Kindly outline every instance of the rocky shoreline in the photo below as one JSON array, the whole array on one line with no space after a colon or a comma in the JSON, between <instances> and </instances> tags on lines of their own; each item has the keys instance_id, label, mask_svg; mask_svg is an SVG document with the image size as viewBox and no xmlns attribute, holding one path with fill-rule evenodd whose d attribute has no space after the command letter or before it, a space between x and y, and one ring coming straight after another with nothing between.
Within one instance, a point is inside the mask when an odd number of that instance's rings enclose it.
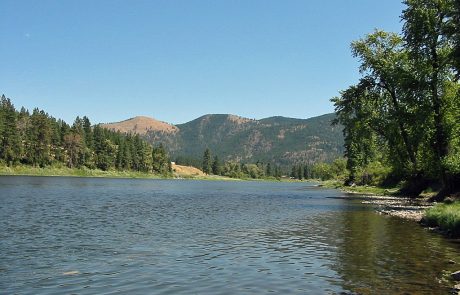
<instances>
[{"instance_id":1,"label":"rocky shoreline","mask_svg":"<svg viewBox=\"0 0 460 295\"><path fill-rule=\"evenodd\" d=\"M418 199L399 197L371 195L360 195L361 203L375 206L376 210L379 214L393 216L404 219L414 221L423 225L422 221L425 210L433 206L434 204L428 202L428 198L416 198ZM449 275L450 279L456 284L452 288L450 294L455 294L460 295L460 270ZM430 230L438 231L445 236L445 233L436 228L430 228ZM353 193L350 195L357 195ZM453 260L452 263L456 264Z\"/></svg>"},{"instance_id":2,"label":"rocky shoreline","mask_svg":"<svg viewBox=\"0 0 460 295\"><path fill-rule=\"evenodd\" d=\"M432 207L434 204L428 202L428 198L416 198L388 196L384 195L365 194L353 192L347 192L351 198L359 198L363 204L368 204L372 205L376 207L376 211L380 214L392 216L414 221L419 222L422 220L425 210Z\"/></svg>"},{"instance_id":3,"label":"rocky shoreline","mask_svg":"<svg viewBox=\"0 0 460 295\"><path fill-rule=\"evenodd\" d=\"M363 201L362 203L371 204L377 207L376 209L379 214L389 215L418 222L422 222L421 221L424 215L425 210L432 207L433 205L432 203L428 203L426 199L419 199L396 197L382 196L384 197L374 197L371 199Z\"/></svg>"}]
</instances>

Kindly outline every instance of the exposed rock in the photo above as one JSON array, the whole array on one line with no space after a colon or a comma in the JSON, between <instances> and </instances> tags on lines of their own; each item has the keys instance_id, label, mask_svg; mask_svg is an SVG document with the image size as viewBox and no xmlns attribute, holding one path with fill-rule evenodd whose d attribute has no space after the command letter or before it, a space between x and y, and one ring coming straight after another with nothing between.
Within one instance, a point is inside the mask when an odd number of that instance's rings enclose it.
<instances>
[{"instance_id":1,"label":"exposed rock","mask_svg":"<svg viewBox=\"0 0 460 295\"><path fill-rule=\"evenodd\" d=\"M418 222L422 219L424 212L420 210L406 210L402 209L404 210L384 210L378 211L383 214L384 214L398 217L406 219L413 220Z\"/></svg>"},{"instance_id":2,"label":"exposed rock","mask_svg":"<svg viewBox=\"0 0 460 295\"><path fill-rule=\"evenodd\" d=\"M426 209L431 207L432 205L425 202L425 200L415 200L410 198L406 198L387 196L368 196L363 199L362 203L377 206L377 211L381 214L383 214L420 222L423 218L424 212Z\"/></svg>"},{"instance_id":3,"label":"exposed rock","mask_svg":"<svg viewBox=\"0 0 460 295\"><path fill-rule=\"evenodd\" d=\"M460 271L457 271L451 274L452 279L456 281L460 281Z\"/></svg>"},{"instance_id":4,"label":"exposed rock","mask_svg":"<svg viewBox=\"0 0 460 295\"><path fill-rule=\"evenodd\" d=\"M452 288L452 294L460 294L460 284L458 284L456 285Z\"/></svg>"}]
</instances>

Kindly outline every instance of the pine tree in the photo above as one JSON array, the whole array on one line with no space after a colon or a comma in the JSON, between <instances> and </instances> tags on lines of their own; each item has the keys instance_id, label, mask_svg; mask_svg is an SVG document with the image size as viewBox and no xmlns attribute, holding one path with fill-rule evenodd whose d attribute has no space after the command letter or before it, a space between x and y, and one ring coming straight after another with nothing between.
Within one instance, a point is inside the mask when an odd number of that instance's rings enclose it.
<instances>
[{"instance_id":1,"label":"pine tree","mask_svg":"<svg viewBox=\"0 0 460 295\"><path fill-rule=\"evenodd\" d=\"M84 135L85 143L88 148L92 148L93 144L93 137L91 125L90 120L89 121L88 117L84 116L82 120L82 126L84 133Z\"/></svg>"},{"instance_id":2,"label":"pine tree","mask_svg":"<svg viewBox=\"0 0 460 295\"><path fill-rule=\"evenodd\" d=\"M297 168L297 176L298 180L302 180L303 172L303 170L301 165L300 164Z\"/></svg>"},{"instance_id":3,"label":"pine tree","mask_svg":"<svg viewBox=\"0 0 460 295\"><path fill-rule=\"evenodd\" d=\"M1 100L1 115L2 119L0 122L1 125L0 128L1 135L0 140L0 158L4 160L8 165L11 165L18 161L20 157L20 139L18 135L17 126L16 127L17 119L16 111L14 106L9 99L2 95Z\"/></svg>"},{"instance_id":4,"label":"pine tree","mask_svg":"<svg viewBox=\"0 0 460 295\"><path fill-rule=\"evenodd\" d=\"M221 173L221 166L218 158L216 154L216 156L214 158L212 165L212 174L216 175L220 175Z\"/></svg>"},{"instance_id":5,"label":"pine tree","mask_svg":"<svg viewBox=\"0 0 460 295\"><path fill-rule=\"evenodd\" d=\"M304 179L310 179L311 177L309 172L310 170L308 164L306 164L303 168L303 175Z\"/></svg>"},{"instance_id":6,"label":"pine tree","mask_svg":"<svg viewBox=\"0 0 460 295\"><path fill-rule=\"evenodd\" d=\"M170 173L172 169L170 167L170 161L166 151L162 143L158 147L154 147L152 152L153 170L154 172L167 175L166 174Z\"/></svg>"},{"instance_id":7,"label":"pine tree","mask_svg":"<svg viewBox=\"0 0 460 295\"><path fill-rule=\"evenodd\" d=\"M203 154L202 168L203 172L207 174L210 174L212 171L212 167L211 153L208 147Z\"/></svg>"},{"instance_id":8,"label":"pine tree","mask_svg":"<svg viewBox=\"0 0 460 295\"><path fill-rule=\"evenodd\" d=\"M71 128L71 132L66 138L68 142L72 142L73 147L72 155L74 158L72 161L74 166L80 167L86 164L87 160L86 158L87 154L86 149L86 144L85 133L83 127L83 120L78 116L77 116Z\"/></svg>"},{"instance_id":9,"label":"pine tree","mask_svg":"<svg viewBox=\"0 0 460 295\"><path fill-rule=\"evenodd\" d=\"M268 177L272 176L272 172L271 165L269 162L266 167L266 176L268 176Z\"/></svg>"},{"instance_id":10,"label":"pine tree","mask_svg":"<svg viewBox=\"0 0 460 295\"><path fill-rule=\"evenodd\" d=\"M48 116L45 112L35 108L32 113L30 119L30 123L29 127L27 131L27 143L26 156L29 163L43 167L50 164L51 160L50 150L51 140L51 131L50 124Z\"/></svg>"},{"instance_id":11,"label":"pine tree","mask_svg":"<svg viewBox=\"0 0 460 295\"><path fill-rule=\"evenodd\" d=\"M94 143L95 163L96 167L104 171L109 169L111 165L110 156L111 158L109 140L106 136L103 129L97 124L94 128L94 138L93 136Z\"/></svg>"},{"instance_id":12,"label":"pine tree","mask_svg":"<svg viewBox=\"0 0 460 295\"><path fill-rule=\"evenodd\" d=\"M294 164L291 169L291 172L290 177L296 179L298 178L298 171L296 166Z\"/></svg>"}]
</instances>

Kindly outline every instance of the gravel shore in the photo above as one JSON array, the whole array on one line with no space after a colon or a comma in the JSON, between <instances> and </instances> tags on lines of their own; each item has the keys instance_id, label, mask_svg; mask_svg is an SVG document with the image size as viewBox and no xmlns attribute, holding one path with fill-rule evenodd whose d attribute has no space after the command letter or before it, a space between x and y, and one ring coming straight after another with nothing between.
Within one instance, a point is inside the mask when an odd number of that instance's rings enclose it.
<instances>
[{"instance_id":1,"label":"gravel shore","mask_svg":"<svg viewBox=\"0 0 460 295\"><path fill-rule=\"evenodd\" d=\"M363 196L363 200L362 203L366 204L370 204L375 206L378 213L386 215L394 216L418 222L422 219L425 210L433 206L433 204L427 202L427 200L419 198L417 199L400 197L384 196Z\"/></svg>"}]
</instances>

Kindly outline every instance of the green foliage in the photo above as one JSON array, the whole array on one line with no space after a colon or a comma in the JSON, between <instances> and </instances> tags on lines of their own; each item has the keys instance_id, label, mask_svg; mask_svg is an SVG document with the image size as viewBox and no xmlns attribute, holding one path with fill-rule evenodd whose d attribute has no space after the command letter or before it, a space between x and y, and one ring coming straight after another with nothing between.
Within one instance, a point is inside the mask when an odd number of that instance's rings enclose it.
<instances>
[{"instance_id":1,"label":"green foliage","mask_svg":"<svg viewBox=\"0 0 460 295\"><path fill-rule=\"evenodd\" d=\"M427 210L424 217L423 221L429 226L439 226L443 230L450 232L453 236L460 236L460 202L459 201L449 204L439 204Z\"/></svg>"},{"instance_id":2,"label":"green foliage","mask_svg":"<svg viewBox=\"0 0 460 295\"><path fill-rule=\"evenodd\" d=\"M2 95L1 102L1 111L0 113L2 118L0 122L1 141L0 150L0 157L9 165L16 163L20 158L21 149L20 140L17 130L16 126L17 122L17 115L14 106L9 99Z\"/></svg>"},{"instance_id":3,"label":"green foliage","mask_svg":"<svg viewBox=\"0 0 460 295\"><path fill-rule=\"evenodd\" d=\"M212 170L212 162L211 153L209 149L208 147L203 154L202 171L207 174L211 174Z\"/></svg>"},{"instance_id":4,"label":"green foliage","mask_svg":"<svg viewBox=\"0 0 460 295\"><path fill-rule=\"evenodd\" d=\"M237 162L232 161L229 161L225 162L222 172L222 175L225 176L232 178L244 178L244 175L241 169L241 164Z\"/></svg>"},{"instance_id":5,"label":"green foliage","mask_svg":"<svg viewBox=\"0 0 460 295\"><path fill-rule=\"evenodd\" d=\"M313 164L303 164L295 165L291 167L290 178L300 180L304 179L319 179L323 181L335 179L336 180L341 179L343 180L349 172L346 168L346 160L342 158L339 158L330 163L321 162Z\"/></svg>"},{"instance_id":6,"label":"green foliage","mask_svg":"<svg viewBox=\"0 0 460 295\"><path fill-rule=\"evenodd\" d=\"M217 156L215 156L213 161L212 164L212 174L216 175L220 175L221 173L221 165Z\"/></svg>"},{"instance_id":7,"label":"green foliage","mask_svg":"<svg viewBox=\"0 0 460 295\"><path fill-rule=\"evenodd\" d=\"M360 185L382 186L387 179L390 175L391 171L391 167L383 165L381 162L375 161L370 163L366 166L361 168L357 171L355 180L355 184Z\"/></svg>"},{"instance_id":8,"label":"green foliage","mask_svg":"<svg viewBox=\"0 0 460 295\"><path fill-rule=\"evenodd\" d=\"M315 178L318 178L322 180L328 180L332 179L337 175L334 175L333 170L331 165L326 163L318 163L313 166L313 176L314 174Z\"/></svg>"},{"instance_id":9,"label":"green foliage","mask_svg":"<svg viewBox=\"0 0 460 295\"><path fill-rule=\"evenodd\" d=\"M171 169L170 160L165 148L162 143L158 146L153 148L152 153L153 167L153 171L164 175L170 174L172 172Z\"/></svg>"},{"instance_id":10,"label":"green foliage","mask_svg":"<svg viewBox=\"0 0 460 295\"><path fill-rule=\"evenodd\" d=\"M290 169L291 165L302 162L331 161L341 155L343 151L343 141L341 126L331 126L331 121L335 118L335 114L329 114L309 119L296 119L280 117L275 117L258 120L251 120L229 115L207 115L187 123L177 125L179 131L175 133L167 133L159 131L149 131L145 137L151 142L163 142L166 146L177 164L191 165L202 168L203 151L208 147L214 155L218 155L221 161L232 161L254 163L260 162L269 163L273 166L279 166L283 169Z\"/></svg>"},{"instance_id":11,"label":"green foliage","mask_svg":"<svg viewBox=\"0 0 460 295\"><path fill-rule=\"evenodd\" d=\"M336 123L344 125L345 151L349 173L346 183L379 184L384 182L386 177L397 177L401 180L414 181L421 186L426 186L431 178L437 178L447 193L453 191L459 178L459 148L460 120L458 70L458 36L459 4L452 0L406 0L406 8L402 13L403 31L401 35L377 30L364 38L352 43L352 53L361 61L360 70L362 76L359 83L342 92L340 97L332 99L337 113ZM420 193L424 187L418 187L415 192Z\"/></svg>"},{"instance_id":12,"label":"green foliage","mask_svg":"<svg viewBox=\"0 0 460 295\"><path fill-rule=\"evenodd\" d=\"M144 140L137 135L123 134L104 129L97 125L92 127L90 121L87 117L77 117L71 127L62 120L57 120L41 110L35 108L31 114L23 108L17 112L10 100L3 95L1 99L0 110L0 162L11 166L26 165L44 168L54 166L64 165L71 169L96 169L103 171L134 171L142 173L153 173L169 175L171 171L169 156L162 145L154 148Z\"/></svg>"},{"instance_id":13,"label":"green foliage","mask_svg":"<svg viewBox=\"0 0 460 295\"><path fill-rule=\"evenodd\" d=\"M247 164L243 165L243 173L250 177L251 178L255 179L259 179L264 177L264 171L257 166L259 165L253 164Z\"/></svg>"}]
</instances>

